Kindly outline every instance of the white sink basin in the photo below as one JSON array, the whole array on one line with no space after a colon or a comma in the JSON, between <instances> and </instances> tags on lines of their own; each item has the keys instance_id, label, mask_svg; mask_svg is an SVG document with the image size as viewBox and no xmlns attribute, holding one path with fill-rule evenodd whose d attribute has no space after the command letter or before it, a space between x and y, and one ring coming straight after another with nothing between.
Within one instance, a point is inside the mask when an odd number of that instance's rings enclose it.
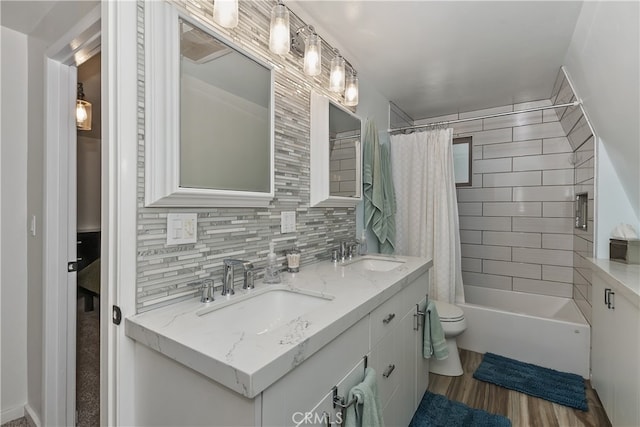
<instances>
[{"instance_id":1,"label":"white sink basin","mask_svg":"<svg viewBox=\"0 0 640 427\"><path fill-rule=\"evenodd\" d=\"M248 334L263 334L273 330L308 312L313 310L331 301L334 297L330 295L317 293L312 291L290 288L279 285L270 285L270 286L241 295L237 295L219 303L217 299L210 307L203 308L195 313L199 316L207 316L207 319L216 322L221 322Z\"/></svg>"},{"instance_id":2,"label":"white sink basin","mask_svg":"<svg viewBox=\"0 0 640 427\"><path fill-rule=\"evenodd\" d=\"M360 267L370 271L385 272L390 271L402 265L406 261L391 257L385 257L371 256L367 255L344 263L343 266L351 266Z\"/></svg>"}]
</instances>

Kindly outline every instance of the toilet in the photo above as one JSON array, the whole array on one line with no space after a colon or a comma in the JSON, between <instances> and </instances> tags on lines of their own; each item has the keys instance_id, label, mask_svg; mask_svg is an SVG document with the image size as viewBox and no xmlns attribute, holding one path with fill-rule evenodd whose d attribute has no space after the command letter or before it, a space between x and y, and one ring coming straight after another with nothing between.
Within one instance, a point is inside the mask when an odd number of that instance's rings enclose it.
<instances>
[{"instance_id":1,"label":"toilet","mask_svg":"<svg viewBox=\"0 0 640 427\"><path fill-rule=\"evenodd\" d=\"M435 304L445 336L445 340L449 353L447 359L439 360L432 358L429 363L429 372L446 376L459 376L463 374L463 370L461 364L456 341L456 337L466 330L467 325L463 310L459 307L445 302L433 300Z\"/></svg>"}]
</instances>

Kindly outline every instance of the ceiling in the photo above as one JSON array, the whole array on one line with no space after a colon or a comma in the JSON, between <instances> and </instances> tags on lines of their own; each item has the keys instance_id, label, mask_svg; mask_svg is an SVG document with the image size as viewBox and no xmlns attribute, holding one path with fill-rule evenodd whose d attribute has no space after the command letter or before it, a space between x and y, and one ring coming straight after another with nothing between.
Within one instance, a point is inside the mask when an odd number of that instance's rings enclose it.
<instances>
[{"instance_id":1,"label":"ceiling","mask_svg":"<svg viewBox=\"0 0 640 427\"><path fill-rule=\"evenodd\" d=\"M533 100L548 99L569 45L583 2L565 1L378 1L368 0L322 1L302 0L286 2L288 6L308 24L314 25L318 34L333 46L338 48L357 70L360 76L415 120Z\"/></svg>"},{"instance_id":2,"label":"ceiling","mask_svg":"<svg viewBox=\"0 0 640 427\"><path fill-rule=\"evenodd\" d=\"M414 120L516 103L549 98L554 81L561 66L582 6L582 1L426 1L354 0L331 1L323 0L290 0L286 4L307 23L315 26L319 34L333 46L338 47L359 73L360 77L411 116ZM2 25L24 33L49 38L47 26L39 25L45 16L57 13L66 16L71 8L88 10L95 5L95 1L2 1Z\"/></svg>"}]
</instances>

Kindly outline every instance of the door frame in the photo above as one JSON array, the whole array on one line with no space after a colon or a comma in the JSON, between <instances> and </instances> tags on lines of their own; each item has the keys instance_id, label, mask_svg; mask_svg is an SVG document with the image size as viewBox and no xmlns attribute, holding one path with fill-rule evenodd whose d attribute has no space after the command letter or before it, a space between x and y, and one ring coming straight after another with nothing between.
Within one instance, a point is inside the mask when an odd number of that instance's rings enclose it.
<instances>
[{"instance_id":1,"label":"door frame","mask_svg":"<svg viewBox=\"0 0 640 427\"><path fill-rule=\"evenodd\" d=\"M45 113L43 255L43 398L42 421L44 425L75 425L75 288L68 285L76 279L67 272L67 264L75 253L75 242L68 242L70 209L75 211L75 200L70 200L69 169L75 175L75 144L69 142L76 132L73 114L76 95L75 54L98 49L102 50L102 111L101 242L100 357L100 409L102 425L134 425L133 343L124 335L124 325L117 326L111 322L112 305L119 305L124 316L135 314L136 244L137 93L137 3L133 1L116 2L104 0L47 49L45 56Z\"/></svg>"}]
</instances>

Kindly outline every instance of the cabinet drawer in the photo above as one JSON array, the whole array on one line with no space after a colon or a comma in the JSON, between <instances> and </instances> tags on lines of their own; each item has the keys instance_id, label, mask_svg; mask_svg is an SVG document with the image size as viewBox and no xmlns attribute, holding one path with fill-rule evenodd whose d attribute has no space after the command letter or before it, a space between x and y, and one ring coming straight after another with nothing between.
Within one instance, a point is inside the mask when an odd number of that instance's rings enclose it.
<instances>
[{"instance_id":1,"label":"cabinet drawer","mask_svg":"<svg viewBox=\"0 0 640 427\"><path fill-rule=\"evenodd\" d=\"M424 298L428 291L428 272L416 279L408 288L402 290L371 312L371 347L375 346L381 338L395 327L400 321L404 314L414 305Z\"/></svg>"},{"instance_id":2,"label":"cabinet drawer","mask_svg":"<svg viewBox=\"0 0 640 427\"><path fill-rule=\"evenodd\" d=\"M399 384L399 371L401 371L401 361L398 354L401 350L397 348L397 340L393 338L396 332L392 332L384 337L379 343L375 345L371 352L370 359L370 365L376 372L377 387L381 405L384 407Z\"/></svg>"}]
</instances>

